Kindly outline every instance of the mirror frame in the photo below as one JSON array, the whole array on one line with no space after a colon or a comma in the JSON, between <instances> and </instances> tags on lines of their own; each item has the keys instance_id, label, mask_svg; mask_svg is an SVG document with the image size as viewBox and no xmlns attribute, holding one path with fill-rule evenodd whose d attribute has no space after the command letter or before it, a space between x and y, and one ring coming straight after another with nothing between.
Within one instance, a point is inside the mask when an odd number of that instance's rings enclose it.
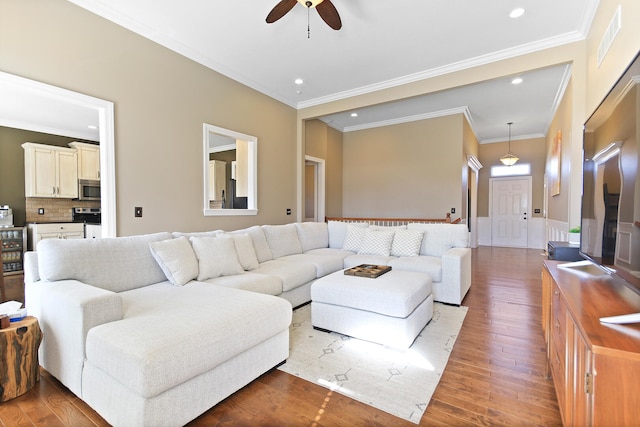
<instances>
[{"instance_id":1,"label":"mirror frame","mask_svg":"<svg viewBox=\"0 0 640 427\"><path fill-rule=\"evenodd\" d=\"M203 123L203 212L204 216L230 216L257 215L258 211L257 198L257 137L230 130L209 124ZM225 136L234 139L240 139L248 142L248 148L247 153L248 159L248 184L247 209L210 209L208 188L209 178L209 141L211 133Z\"/></svg>"}]
</instances>

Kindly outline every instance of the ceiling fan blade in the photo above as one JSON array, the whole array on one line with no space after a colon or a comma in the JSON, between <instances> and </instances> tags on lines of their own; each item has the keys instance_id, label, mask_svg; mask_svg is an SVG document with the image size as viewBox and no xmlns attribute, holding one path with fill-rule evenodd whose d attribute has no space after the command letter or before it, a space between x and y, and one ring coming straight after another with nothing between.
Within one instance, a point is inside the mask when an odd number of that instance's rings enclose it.
<instances>
[{"instance_id":1,"label":"ceiling fan blade","mask_svg":"<svg viewBox=\"0 0 640 427\"><path fill-rule=\"evenodd\" d=\"M281 0L270 12L267 16L266 21L268 23L273 23L281 18L293 8L296 4L298 0Z\"/></svg>"},{"instance_id":2,"label":"ceiling fan blade","mask_svg":"<svg viewBox=\"0 0 640 427\"><path fill-rule=\"evenodd\" d=\"M342 22L337 10L330 0L324 0L316 6L316 8L320 16L324 21L330 27L335 30L339 30L342 26Z\"/></svg>"}]
</instances>

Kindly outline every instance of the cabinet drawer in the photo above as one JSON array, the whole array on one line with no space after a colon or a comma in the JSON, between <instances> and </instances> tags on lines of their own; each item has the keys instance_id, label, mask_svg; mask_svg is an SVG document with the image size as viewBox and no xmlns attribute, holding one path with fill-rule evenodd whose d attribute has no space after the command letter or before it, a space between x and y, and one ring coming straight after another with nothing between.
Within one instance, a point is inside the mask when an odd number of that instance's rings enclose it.
<instances>
[{"instance_id":1,"label":"cabinet drawer","mask_svg":"<svg viewBox=\"0 0 640 427\"><path fill-rule=\"evenodd\" d=\"M41 224L37 224L37 234L62 233L70 232L73 233L79 233L84 231L84 224L80 223L45 223Z\"/></svg>"}]
</instances>

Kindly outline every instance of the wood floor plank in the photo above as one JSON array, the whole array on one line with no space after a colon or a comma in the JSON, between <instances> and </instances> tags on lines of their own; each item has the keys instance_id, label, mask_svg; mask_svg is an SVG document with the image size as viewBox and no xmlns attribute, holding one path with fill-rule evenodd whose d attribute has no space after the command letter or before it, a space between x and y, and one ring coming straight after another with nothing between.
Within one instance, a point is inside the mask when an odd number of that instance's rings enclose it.
<instances>
[{"instance_id":1,"label":"wood floor plank","mask_svg":"<svg viewBox=\"0 0 640 427\"><path fill-rule=\"evenodd\" d=\"M546 350L541 327L541 280L542 258L540 250L482 247L472 250L472 286L463 303L469 309L444 373L419 426L561 426L561 421L553 382L545 378ZM328 427L375 426L416 426L411 423L309 382L277 370L272 370L223 401L190 423L188 427L299 426ZM18 398L0 404L0 426L69 426L109 426L99 415L45 371L41 371L41 381L33 390Z\"/></svg>"}]
</instances>

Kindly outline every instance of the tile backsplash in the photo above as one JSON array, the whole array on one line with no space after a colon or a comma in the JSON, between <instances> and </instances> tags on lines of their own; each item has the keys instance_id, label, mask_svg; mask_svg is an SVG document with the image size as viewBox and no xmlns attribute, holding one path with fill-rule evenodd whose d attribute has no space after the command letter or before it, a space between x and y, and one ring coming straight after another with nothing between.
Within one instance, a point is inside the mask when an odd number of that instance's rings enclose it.
<instances>
[{"instance_id":1,"label":"tile backsplash","mask_svg":"<svg viewBox=\"0 0 640 427\"><path fill-rule=\"evenodd\" d=\"M98 208L101 206L100 201L82 201L69 199L53 198L26 198L26 222L72 222L72 208L77 207L85 207ZM44 209L44 214L39 214L39 209Z\"/></svg>"}]
</instances>

